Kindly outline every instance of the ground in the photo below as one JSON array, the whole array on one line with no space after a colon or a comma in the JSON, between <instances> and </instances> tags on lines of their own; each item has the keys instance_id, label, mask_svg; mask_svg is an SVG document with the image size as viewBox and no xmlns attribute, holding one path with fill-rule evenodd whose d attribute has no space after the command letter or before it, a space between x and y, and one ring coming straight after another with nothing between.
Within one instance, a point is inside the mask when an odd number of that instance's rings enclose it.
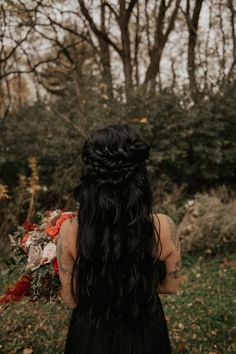
<instances>
[{"instance_id":1,"label":"ground","mask_svg":"<svg viewBox=\"0 0 236 354\"><path fill-rule=\"evenodd\" d=\"M176 295L160 295L163 304L170 333L174 353L223 354L231 354L236 353L236 326L235 317L236 300L235 296L236 290L236 253L226 253L216 256L189 256L183 257L182 281L180 292ZM1 315L0 326L1 324L0 353L51 354L62 354L71 310L59 303L54 304L49 313L49 306L39 304L35 305L29 304L25 301L15 304L9 309L5 310ZM0 288L5 285L3 280Z\"/></svg>"}]
</instances>

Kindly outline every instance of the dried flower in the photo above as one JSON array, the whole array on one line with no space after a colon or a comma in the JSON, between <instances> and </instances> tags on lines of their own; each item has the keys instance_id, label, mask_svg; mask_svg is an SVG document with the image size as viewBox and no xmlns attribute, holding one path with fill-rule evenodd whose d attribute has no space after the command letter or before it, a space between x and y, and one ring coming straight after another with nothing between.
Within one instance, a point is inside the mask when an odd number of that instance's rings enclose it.
<instances>
[{"instance_id":1,"label":"dried flower","mask_svg":"<svg viewBox=\"0 0 236 354\"><path fill-rule=\"evenodd\" d=\"M36 265L40 263L42 256L42 249L40 245L32 245L29 250L28 257L28 264L31 264Z\"/></svg>"}]
</instances>

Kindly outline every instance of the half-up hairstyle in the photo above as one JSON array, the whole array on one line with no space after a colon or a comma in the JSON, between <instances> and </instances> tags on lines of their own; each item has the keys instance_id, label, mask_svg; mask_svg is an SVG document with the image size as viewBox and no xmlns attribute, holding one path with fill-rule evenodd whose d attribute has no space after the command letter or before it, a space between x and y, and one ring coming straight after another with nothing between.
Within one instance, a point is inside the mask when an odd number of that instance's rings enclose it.
<instances>
[{"instance_id":1,"label":"half-up hairstyle","mask_svg":"<svg viewBox=\"0 0 236 354\"><path fill-rule=\"evenodd\" d=\"M117 326L155 315L157 307L157 285L164 275L163 264L159 259L158 249L161 251L159 234L154 225L152 210L152 196L145 163L149 156L150 147L135 128L127 124L114 124L93 131L86 140L82 149L82 160L83 164L79 184L74 190L74 196L79 205L78 214L77 256L75 260L72 279L76 271L76 287L74 288L71 280L71 290L80 312L85 314L89 322L99 324L108 321L110 328L112 323ZM156 232L157 241L156 243L154 232Z\"/></svg>"}]
</instances>

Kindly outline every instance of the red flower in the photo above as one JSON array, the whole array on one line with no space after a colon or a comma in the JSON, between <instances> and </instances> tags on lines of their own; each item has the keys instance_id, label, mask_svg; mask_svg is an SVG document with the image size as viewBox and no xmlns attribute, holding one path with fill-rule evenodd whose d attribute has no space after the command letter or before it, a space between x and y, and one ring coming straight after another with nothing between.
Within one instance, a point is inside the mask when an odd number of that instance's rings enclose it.
<instances>
[{"instance_id":1,"label":"red flower","mask_svg":"<svg viewBox=\"0 0 236 354\"><path fill-rule=\"evenodd\" d=\"M25 234L21 240L21 241L20 245L22 249L26 252L27 250L25 246L25 244L29 237L29 234Z\"/></svg>"},{"instance_id":2,"label":"red flower","mask_svg":"<svg viewBox=\"0 0 236 354\"><path fill-rule=\"evenodd\" d=\"M25 296L29 295L29 290L31 286L31 277L29 276L23 276L16 284L13 290L13 292L16 297Z\"/></svg>"},{"instance_id":3,"label":"red flower","mask_svg":"<svg viewBox=\"0 0 236 354\"><path fill-rule=\"evenodd\" d=\"M8 287L6 292L5 293L5 294L0 297L0 303L5 304L11 301L16 302L21 300L24 296L28 296L30 295L31 281L31 276L25 275L26 276L22 276L22 278L16 282L17 283L13 286Z\"/></svg>"},{"instance_id":4,"label":"red flower","mask_svg":"<svg viewBox=\"0 0 236 354\"><path fill-rule=\"evenodd\" d=\"M29 223L27 219L23 222L23 223L22 225L25 230L28 231L33 231L37 226L37 224L33 224Z\"/></svg>"},{"instance_id":5,"label":"red flower","mask_svg":"<svg viewBox=\"0 0 236 354\"><path fill-rule=\"evenodd\" d=\"M59 269L58 262L57 258L54 258L54 260L52 262L53 269L55 273L55 274L59 275Z\"/></svg>"}]
</instances>

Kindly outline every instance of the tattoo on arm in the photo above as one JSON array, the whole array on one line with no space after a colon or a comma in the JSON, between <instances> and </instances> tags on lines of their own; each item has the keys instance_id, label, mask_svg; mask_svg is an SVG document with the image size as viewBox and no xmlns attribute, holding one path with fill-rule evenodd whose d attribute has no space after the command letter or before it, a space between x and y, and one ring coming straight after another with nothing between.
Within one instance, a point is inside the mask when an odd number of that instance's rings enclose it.
<instances>
[{"instance_id":1,"label":"tattoo on arm","mask_svg":"<svg viewBox=\"0 0 236 354\"><path fill-rule=\"evenodd\" d=\"M179 237L177 236L176 227L172 219L168 216L167 217L167 221L170 229L171 239L173 243L174 244L176 249L179 250L180 248L180 246Z\"/></svg>"},{"instance_id":2,"label":"tattoo on arm","mask_svg":"<svg viewBox=\"0 0 236 354\"><path fill-rule=\"evenodd\" d=\"M68 270L64 265L62 261L63 247L60 240L60 236L59 234L57 241L57 257L59 265L60 271L64 274L70 274L72 273L68 271Z\"/></svg>"},{"instance_id":3,"label":"tattoo on arm","mask_svg":"<svg viewBox=\"0 0 236 354\"><path fill-rule=\"evenodd\" d=\"M175 270L171 272L168 272L168 276L172 279L176 279L180 278L180 274L179 273L181 266L181 262L179 259L176 263L175 268Z\"/></svg>"}]
</instances>

